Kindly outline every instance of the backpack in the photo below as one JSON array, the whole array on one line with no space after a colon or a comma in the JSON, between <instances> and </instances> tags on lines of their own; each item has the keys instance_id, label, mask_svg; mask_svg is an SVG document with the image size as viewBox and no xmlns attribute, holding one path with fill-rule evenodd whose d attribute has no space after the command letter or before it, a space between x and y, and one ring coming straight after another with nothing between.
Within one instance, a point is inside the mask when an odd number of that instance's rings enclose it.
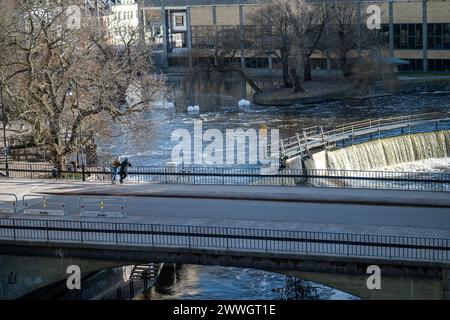
<instances>
[{"instance_id":1,"label":"backpack","mask_svg":"<svg viewBox=\"0 0 450 320\"><path fill-rule=\"evenodd\" d=\"M116 168L121 166L121 164L119 160L117 159L116 158L113 162L113 167L117 167Z\"/></svg>"}]
</instances>

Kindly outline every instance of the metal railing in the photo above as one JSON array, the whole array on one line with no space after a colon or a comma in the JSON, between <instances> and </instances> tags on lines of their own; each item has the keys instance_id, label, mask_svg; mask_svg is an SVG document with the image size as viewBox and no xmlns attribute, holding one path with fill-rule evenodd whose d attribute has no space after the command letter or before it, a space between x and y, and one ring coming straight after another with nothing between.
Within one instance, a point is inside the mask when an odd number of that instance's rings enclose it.
<instances>
[{"instance_id":1,"label":"metal railing","mask_svg":"<svg viewBox=\"0 0 450 320\"><path fill-rule=\"evenodd\" d=\"M331 129L327 130L320 126L316 126L304 129L301 133L297 133L296 136L280 140L281 157L288 159L305 154L311 149L342 141L350 138L353 142L357 137L376 134L380 138L382 132L398 129L406 128L408 133L410 132L412 127L431 123L450 122L450 113L424 113L426 114L405 115L359 121L338 126Z\"/></svg>"},{"instance_id":2,"label":"metal railing","mask_svg":"<svg viewBox=\"0 0 450 320\"><path fill-rule=\"evenodd\" d=\"M450 262L450 239L358 234L314 232L260 229L170 225L97 222L0 218L0 239L21 241L42 241L55 243L106 244L114 244L119 247L126 245L154 247L165 247L209 249L230 251L234 250L256 252L267 252L301 254L373 257L392 259L404 259L438 261Z\"/></svg>"},{"instance_id":3,"label":"metal railing","mask_svg":"<svg viewBox=\"0 0 450 320\"><path fill-rule=\"evenodd\" d=\"M175 168L163 166L134 166L129 169L127 181L140 182L184 184L191 184L200 185L204 184L227 185L247 185L251 186L260 185L283 186L311 186L349 188L385 189L435 191L450 191L450 173L442 172L406 172L376 171L317 169L285 169L274 174L262 174L260 168L207 167L179 167ZM111 182L111 173L109 169L95 166L86 166L82 172L61 171L57 178L77 181L100 182ZM14 163L10 165L10 177L26 179L52 179L51 171L52 167L48 165L42 165L20 164ZM0 163L0 173L2 168Z\"/></svg>"},{"instance_id":4,"label":"metal railing","mask_svg":"<svg viewBox=\"0 0 450 320\"><path fill-rule=\"evenodd\" d=\"M12 213L16 215L19 204L18 198L16 194L10 193L0 193L0 198L9 198L14 200L12 201L0 201L0 213Z\"/></svg>"}]
</instances>

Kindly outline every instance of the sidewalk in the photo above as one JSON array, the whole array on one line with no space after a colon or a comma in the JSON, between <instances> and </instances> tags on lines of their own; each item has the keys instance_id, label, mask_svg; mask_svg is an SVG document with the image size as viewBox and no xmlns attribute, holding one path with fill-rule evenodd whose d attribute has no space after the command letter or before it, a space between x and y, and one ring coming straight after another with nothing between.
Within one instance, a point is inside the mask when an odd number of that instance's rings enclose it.
<instances>
[{"instance_id":1,"label":"sidewalk","mask_svg":"<svg viewBox=\"0 0 450 320\"><path fill-rule=\"evenodd\" d=\"M448 225L447 212L450 216L450 200L449 193L354 189L316 188L310 187L288 187L201 185L182 185L133 183L121 185L113 185L105 183L88 183L76 182L0 180L0 193L14 193L20 198L25 194L49 194L69 197L68 215L63 220L84 221L105 221L105 218L81 218L77 212L76 196L120 196L129 197L127 203L127 217L123 219L111 219L106 221L125 223L206 226L303 231L436 238L450 239L450 229ZM41 217L35 216L13 215L21 219L62 219L55 216ZM0 201L8 201L12 199L0 195ZM238 200L257 200L240 202Z\"/></svg>"},{"instance_id":2,"label":"sidewalk","mask_svg":"<svg viewBox=\"0 0 450 320\"><path fill-rule=\"evenodd\" d=\"M121 185L113 185L106 183L93 183L45 181L0 180L0 193L15 193L20 197L25 194L36 193L58 195L93 196L149 197L190 198L268 201L301 202L332 204L352 204L386 206L450 208L450 193L446 192L405 191L387 190L351 189L304 187L256 186L214 185L153 184L149 183L133 183Z\"/></svg>"}]
</instances>

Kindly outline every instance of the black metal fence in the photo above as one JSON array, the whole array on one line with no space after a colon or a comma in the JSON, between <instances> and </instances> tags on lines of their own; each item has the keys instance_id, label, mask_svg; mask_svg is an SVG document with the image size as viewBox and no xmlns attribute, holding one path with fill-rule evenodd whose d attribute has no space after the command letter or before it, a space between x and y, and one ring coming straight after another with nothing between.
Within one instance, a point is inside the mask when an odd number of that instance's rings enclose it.
<instances>
[{"instance_id":1,"label":"black metal fence","mask_svg":"<svg viewBox=\"0 0 450 320\"><path fill-rule=\"evenodd\" d=\"M284 169L272 174L266 174L259 168L229 167L179 167L153 166L132 166L128 173L127 181L140 182L187 184L255 185L292 186L306 185L324 187L353 188L384 189L437 191L450 191L450 173L442 172L403 172L381 171L331 170L306 170ZM0 164L0 175L23 179L63 179L81 181L97 181L106 182L111 181L111 169L95 166L67 167L55 173L51 165L43 164L33 164L11 163L6 174L5 164Z\"/></svg>"},{"instance_id":2,"label":"black metal fence","mask_svg":"<svg viewBox=\"0 0 450 320\"><path fill-rule=\"evenodd\" d=\"M37 240L49 242L75 243L112 244L119 246L126 245L132 245L154 247L167 247L208 249L223 250L235 250L257 252L274 252L285 253L375 257L391 259L405 259L439 261L450 261L450 239L373 235L338 233L310 232L281 230L195 226L190 226L97 222L0 218L0 239L19 240Z\"/></svg>"}]
</instances>

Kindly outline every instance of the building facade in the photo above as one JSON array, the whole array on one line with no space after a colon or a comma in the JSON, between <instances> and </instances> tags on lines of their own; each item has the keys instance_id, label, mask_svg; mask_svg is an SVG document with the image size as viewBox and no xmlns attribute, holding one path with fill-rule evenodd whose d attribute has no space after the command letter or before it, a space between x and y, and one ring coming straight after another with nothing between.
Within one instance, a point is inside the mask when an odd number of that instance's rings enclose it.
<instances>
[{"instance_id":1,"label":"building facade","mask_svg":"<svg viewBox=\"0 0 450 320\"><path fill-rule=\"evenodd\" d=\"M211 30L216 29L223 31L238 34L245 40L239 49L239 55L234 57L244 68L275 69L279 68L279 61L273 56L255 56L252 52L252 45L258 42L258 26L250 25L247 18L249 13L270 0L259 1L255 0L142 0L139 9L144 11L146 24L146 31L158 45L167 66L190 67L195 64L195 60L190 53L197 48L212 46L211 39ZM386 48L389 56L409 61L409 65L401 66L402 71L450 72L450 0L381 0L379 1L359 1L362 9L366 6L377 4L381 9L381 27L379 40ZM337 62L331 57L326 58L321 55L317 55L312 58L313 69L337 69Z\"/></svg>"}]
</instances>

